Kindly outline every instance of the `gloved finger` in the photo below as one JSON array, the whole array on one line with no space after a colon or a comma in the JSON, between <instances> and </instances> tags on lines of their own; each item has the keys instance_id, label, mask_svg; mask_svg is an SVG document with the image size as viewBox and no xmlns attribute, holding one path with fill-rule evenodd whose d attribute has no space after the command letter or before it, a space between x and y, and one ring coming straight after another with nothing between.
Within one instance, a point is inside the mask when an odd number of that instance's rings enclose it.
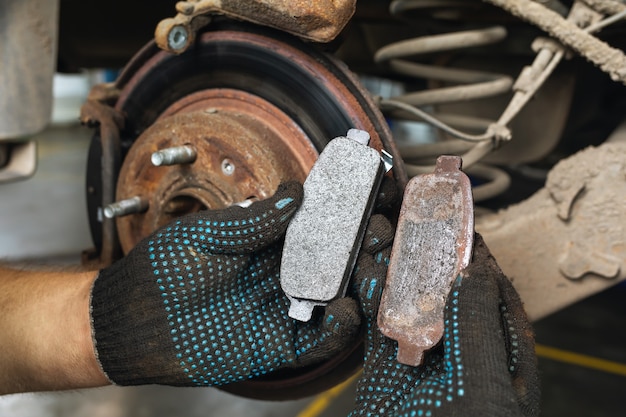
<instances>
[{"instance_id":1,"label":"gloved finger","mask_svg":"<svg viewBox=\"0 0 626 417\"><path fill-rule=\"evenodd\" d=\"M303 196L302 185L294 181L281 183L273 197L254 203L246 208L235 206L220 210L211 210L197 213L181 218L170 228L179 233L179 238L187 245L191 242L197 242L201 248L214 254L228 253L233 254L244 254L256 251L278 240L285 232L289 222L301 204Z\"/></svg>"},{"instance_id":2,"label":"gloved finger","mask_svg":"<svg viewBox=\"0 0 626 417\"><path fill-rule=\"evenodd\" d=\"M449 296L446 312L446 319L457 332L449 338L450 343L460 343L458 351L462 352L462 359L466 362L463 367L475 369L477 381L490 381L488 389L493 391L510 392L513 401L517 401L524 415L534 415L538 412L539 388L532 331L518 295L500 269L480 236L476 235L473 261L463 273L463 278L455 284ZM450 355L454 356L455 346L446 346ZM467 375L468 385L471 376Z\"/></svg>"},{"instance_id":3,"label":"gloved finger","mask_svg":"<svg viewBox=\"0 0 626 417\"><path fill-rule=\"evenodd\" d=\"M474 259L469 272L475 275L481 274L474 265L482 264L482 273L489 273L495 278L501 301L500 306L503 330L507 349L509 370L513 388L517 394L517 401L524 415L531 415L537 411L540 395L534 340L534 332L523 308L522 301L512 285L500 269L481 236L476 233Z\"/></svg>"},{"instance_id":4,"label":"gloved finger","mask_svg":"<svg viewBox=\"0 0 626 417\"><path fill-rule=\"evenodd\" d=\"M474 242L474 246L472 258L470 265L465 269L469 275L473 275L476 273L483 273L483 269L489 269L494 273L501 274L502 272L496 262L495 259L489 250L481 235L479 233L475 233Z\"/></svg>"},{"instance_id":5,"label":"gloved finger","mask_svg":"<svg viewBox=\"0 0 626 417\"><path fill-rule=\"evenodd\" d=\"M357 261L357 265L351 282L350 293L360 301L362 313L369 320L376 320L379 305L382 292L385 282L387 268L385 263L381 263L377 262L376 257L366 253L362 253Z\"/></svg>"},{"instance_id":6,"label":"gloved finger","mask_svg":"<svg viewBox=\"0 0 626 417\"><path fill-rule=\"evenodd\" d=\"M535 351L534 334L532 328L524 311L521 300L509 281L505 276L501 275L499 281L500 289L503 301L502 310L503 325L508 342L509 366L513 388L517 395L518 404L523 414L527 416L536 415L539 408L540 396L540 385Z\"/></svg>"},{"instance_id":7,"label":"gloved finger","mask_svg":"<svg viewBox=\"0 0 626 417\"><path fill-rule=\"evenodd\" d=\"M392 245L394 234L394 230L389 221L386 217L380 214L375 214L370 219L368 226L366 230L361 249L370 254L375 254Z\"/></svg>"},{"instance_id":8,"label":"gloved finger","mask_svg":"<svg viewBox=\"0 0 626 417\"><path fill-rule=\"evenodd\" d=\"M377 211L383 211L395 204L400 195L400 192L394 178L388 176L384 176L379 189L375 203L375 207Z\"/></svg>"},{"instance_id":9,"label":"gloved finger","mask_svg":"<svg viewBox=\"0 0 626 417\"><path fill-rule=\"evenodd\" d=\"M326 307L324 317L320 318L321 322L302 326L298 334L297 366L304 366L326 360L354 344L354 340L359 333L361 322L358 305L354 299L347 297L343 297L329 303Z\"/></svg>"}]
</instances>

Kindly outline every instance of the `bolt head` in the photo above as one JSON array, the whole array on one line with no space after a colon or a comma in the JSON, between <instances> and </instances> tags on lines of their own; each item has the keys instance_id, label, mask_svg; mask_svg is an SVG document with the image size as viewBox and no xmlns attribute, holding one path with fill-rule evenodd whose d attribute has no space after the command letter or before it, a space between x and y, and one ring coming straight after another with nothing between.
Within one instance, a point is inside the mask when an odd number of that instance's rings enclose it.
<instances>
[{"instance_id":1,"label":"bolt head","mask_svg":"<svg viewBox=\"0 0 626 417\"><path fill-rule=\"evenodd\" d=\"M181 25L173 26L168 35L168 45L172 50L176 51L180 51L184 49L187 45L189 38L189 34L187 28Z\"/></svg>"}]
</instances>

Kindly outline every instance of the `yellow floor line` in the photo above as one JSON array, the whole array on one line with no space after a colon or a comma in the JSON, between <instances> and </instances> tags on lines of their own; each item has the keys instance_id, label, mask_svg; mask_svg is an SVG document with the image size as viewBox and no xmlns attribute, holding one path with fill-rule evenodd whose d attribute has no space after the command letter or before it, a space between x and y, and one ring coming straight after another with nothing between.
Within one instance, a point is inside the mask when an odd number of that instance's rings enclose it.
<instances>
[{"instance_id":1,"label":"yellow floor line","mask_svg":"<svg viewBox=\"0 0 626 417\"><path fill-rule=\"evenodd\" d=\"M347 380L336 386L320 394L304 409L296 417L316 417L323 413L336 397L337 397L351 385L357 378L361 376L361 370Z\"/></svg>"},{"instance_id":2,"label":"yellow floor line","mask_svg":"<svg viewBox=\"0 0 626 417\"><path fill-rule=\"evenodd\" d=\"M626 365L620 363L571 352L543 345L537 344L535 349L537 356L553 360L576 365L619 375L626 376Z\"/></svg>"}]
</instances>

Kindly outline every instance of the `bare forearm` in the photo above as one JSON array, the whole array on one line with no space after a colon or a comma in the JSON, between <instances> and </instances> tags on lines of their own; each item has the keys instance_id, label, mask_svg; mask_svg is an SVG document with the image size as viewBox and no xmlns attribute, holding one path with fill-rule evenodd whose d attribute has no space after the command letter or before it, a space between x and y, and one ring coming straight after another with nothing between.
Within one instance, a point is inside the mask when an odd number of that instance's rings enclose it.
<instances>
[{"instance_id":1,"label":"bare forearm","mask_svg":"<svg viewBox=\"0 0 626 417\"><path fill-rule=\"evenodd\" d=\"M0 394L50 390L74 389L107 385L108 381L102 373L95 357L91 335L89 301L90 289L95 278L96 272L47 272L19 270L0 267Z\"/></svg>"}]
</instances>

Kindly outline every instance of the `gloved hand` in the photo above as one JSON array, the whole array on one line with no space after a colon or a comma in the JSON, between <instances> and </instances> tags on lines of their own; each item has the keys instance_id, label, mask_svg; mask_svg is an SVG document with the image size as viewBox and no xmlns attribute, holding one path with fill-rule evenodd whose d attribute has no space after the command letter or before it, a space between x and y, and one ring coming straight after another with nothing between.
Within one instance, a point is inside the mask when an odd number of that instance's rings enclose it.
<instances>
[{"instance_id":1,"label":"gloved hand","mask_svg":"<svg viewBox=\"0 0 626 417\"><path fill-rule=\"evenodd\" d=\"M397 343L379 333L376 323L381 294L384 285L390 248L371 256L362 252L353 286L354 296L360 300L367 327L366 353L363 373L357 385L356 408L350 416L419 416L428 417L445 416L538 416L539 386L534 349L534 337L519 297L506 277L502 273L481 237L477 235L472 263L456 281L448 298L445 313L445 327L443 343L426 353L423 365L418 367L403 365L396 361Z\"/></svg>"},{"instance_id":2,"label":"gloved hand","mask_svg":"<svg viewBox=\"0 0 626 417\"><path fill-rule=\"evenodd\" d=\"M92 290L92 327L97 357L108 378L118 385L161 384L184 386L197 385L217 386L258 376L286 367L300 367L327 359L352 343L361 326L357 303L349 298L337 300L326 307L324 317L319 316L306 324L288 318L288 300L280 288L279 273L282 239L287 226L302 201L302 186L296 182L281 185L273 198L255 203L248 208L234 207L219 211L205 211L181 218L145 239L124 258L100 273Z\"/></svg>"}]
</instances>

